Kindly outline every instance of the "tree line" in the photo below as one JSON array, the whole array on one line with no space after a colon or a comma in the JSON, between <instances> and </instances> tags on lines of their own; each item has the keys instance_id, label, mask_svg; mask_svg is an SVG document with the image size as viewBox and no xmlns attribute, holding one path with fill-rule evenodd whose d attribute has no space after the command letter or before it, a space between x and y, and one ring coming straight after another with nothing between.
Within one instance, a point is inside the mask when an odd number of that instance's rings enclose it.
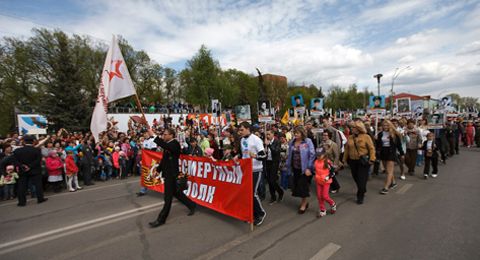
<instances>
[{"instance_id":1,"label":"tree line","mask_svg":"<svg viewBox=\"0 0 480 260\"><path fill-rule=\"evenodd\" d=\"M87 130L98 92L100 77L108 46L87 36L69 35L60 30L52 30L35 28L31 37L27 39L4 37L0 44L0 135L15 131L15 114L20 112L37 113L47 116L52 130L64 128L74 131ZM186 62L184 69L180 72L157 63L144 50L136 50L124 39L120 37L119 44L138 95L144 105L185 102L205 110L209 109L210 99L219 99L223 108L232 108L236 105L250 104L255 115L258 98L265 98L271 101L272 106L279 106L282 114L290 105L290 99L292 95L302 94L307 105L313 97L325 97L325 106L335 110L363 108L368 104L368 96L373 94L367 90L361 91L354 85L348 87L332 86L324 95L322 88L314 85L297 87L295 83L273 80L265 81L260 85L258 76L233 69L222 69L218 61L214 59L209 49L203 44L194 56ZM132 102L132 97L117 101L115 105L125 105Z\"/></svg>"}]
</instances>

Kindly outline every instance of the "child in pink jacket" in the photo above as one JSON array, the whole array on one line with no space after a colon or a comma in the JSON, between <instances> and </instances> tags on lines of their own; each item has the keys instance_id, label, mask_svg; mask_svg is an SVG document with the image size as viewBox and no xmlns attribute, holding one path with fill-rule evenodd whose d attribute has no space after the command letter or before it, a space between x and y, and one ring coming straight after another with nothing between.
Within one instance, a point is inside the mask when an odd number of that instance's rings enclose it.
<instances>
[{"instance_id":1,"label":"child in pink jacket","mask_svg":"<svg viewBox=\"0 0 480 260\"><path fill-rule=\"evenodd\" d=\"M469 148L473 146L474 141L476 133L475 132L475 128L471 122L468 122L465 130L466 134L467 147Z\"/></svg>"},{"instance_id":2,"label":"child in pink jacket","mask_svg":"<svg viewBox=\"0 0 480 260\"><path fill-rule=\"evenodd\" d=\"M326 212L325 203L326 202L331 206L330 213L333 214L336 212L336 203L330 198L329 193L329 188L332 181L332 176L330 176L330 168L333 167L331 163L326 156L324 149L320 149L317 153L317 158L314 163L317 197L319 204L319 211L317 215L317 219L321 217L326 216Z\"/></svg>"},{"instance_id":3,"label":"child in pink jacket","mask_svg":"<svg viewBox=\"0 0 480 260\"><path fill-rule=\"evenodd\" d=\"M114 151L112 154L113 173L113 174L118 180L120 177L120 173L121 175L120 168L119 158L120 156L120 147L116 146Z\"/></svg>"}]
</instances>

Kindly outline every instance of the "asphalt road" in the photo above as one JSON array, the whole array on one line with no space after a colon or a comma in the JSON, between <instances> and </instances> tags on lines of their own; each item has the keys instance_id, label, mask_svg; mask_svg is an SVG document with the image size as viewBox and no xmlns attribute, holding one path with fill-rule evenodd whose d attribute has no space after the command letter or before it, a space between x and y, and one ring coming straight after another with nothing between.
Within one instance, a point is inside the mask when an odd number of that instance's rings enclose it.
<instances>
[{"instance_id":1,"label":"asphalt road","mask_svg":"<svg viewBox=\"0 0 480 260\"><path fill-rule=\"evenodd\" d=\"M462 149L461 154L448 160L446 165L441 165L438 179L422 179L422 168L417 168L416 175L404 181L398 180L399 187L387 195L379 195L385 176L381 175L370 180L364 205L354 204L355 190L349 170L344 170L339 177L342 188L340 193L332 196L339 206L336 214L319 219L315 217L318 206L315 196L310 198L310 209L303 215L297 215L296 211L299 201L288 194L282 203L272 205L264 204L268 214L264 224L250 232L250 225L201 207L194 216L187 216L188 209L174 200L174 205L166 225L151 230L147 223L155 219L163 203L162 194L151 192L145 197L135 197L140 185L138 179L116 180L87 187L82 191L49 195L49 202L37 205L35 200L28 201L27 207L19 208L14 201L0 202L0 259L263 259L480 259L480 149Z\"/></svg>"}]
</instances>

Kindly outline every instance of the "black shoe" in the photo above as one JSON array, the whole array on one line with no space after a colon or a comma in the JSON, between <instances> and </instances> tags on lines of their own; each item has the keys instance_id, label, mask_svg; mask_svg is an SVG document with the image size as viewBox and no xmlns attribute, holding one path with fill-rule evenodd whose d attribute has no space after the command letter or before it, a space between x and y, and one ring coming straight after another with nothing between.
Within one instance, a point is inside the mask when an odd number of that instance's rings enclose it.
<instances>
[{"instance_id":1,"label":"black shoe","mask_svg":"<svg viewBox=\"0 0 480 260\"><path fill-rule=\"evenodd\" d=\"M389 187L389 189L393 189L397 188L398 184L396 183L392 183Z\"/></svg>"},{"instance_id":2,"label":"black shoe","mask_svg":"<svg viewBox=\"0 0 480 260\"><path fill-rule=\"evenodd\" d=\"M277 202L282 202L283 201L284 193L283 191L280 195L279 193L279 196L277 200Z\"/></svg>"},{"instance_id":3,"label":"black shoe","mask_svg":"<svg viewBox=\"0 0 480 260\"><path fill-rule=\"evenodd\" d=\"M196 205L195 203L193 207L192 207L187 215L190 216L194 215L196 210Z\"/></svg>"},{"instance_id":4,"label":"black shoe","mask_svg":"<svg viewBox=\"0 0 480 260\"><path fill-rule=\"evenodd\" d=\"M266 215L266 211L263 216L255 219L254 221L254 225L257 226L261 225L263 222L267 214Z\"/></svg>"},{"instance_id":5,"label":"black shoe","mask_svg":"<svg viewBox=\"0 0 480 260\"><path fill-rule=\"evenodd\" d=\"M38 200L37 203L39 204L47 201L49 199L47 198L43 198L42 200Z\"/></svg>"},{"instance_id":6,"label":"black shoe","mask_svg":"<svg viewBox=\"0 0 480 260\"><path fill-rule=\"evenodd\" d=\"M363 204L363 199L358 199L357 198L356 203L359 205Z\"/></svg>"},{"instance_id":7,"label":"black shoe","mask_svg":"<svg viewBox=\"0 0 480 260\"><path fill-rule=\"evenodd\" d=\"M335 194L339 192L339 189L335 189L337 190L331 190L330 193Z\"/></svg>"},{"instance_id":8,"label":"black shoe","mask_svg":"<svg viewBox=\"0 0 480 260\"><path fill-rule=\"evenodd\" d=\"M25 207L26 205L27 204L19 203L16 205L19 207Z\"/></svg>"},{"instance_id":9,"label":"black shoe","mask_svg":"<svg viewBox=\"0 0 480 260\"><path fill-rule=\"evenodd\" d=\"M153 222L149 222L149 224L151 228L155 228L164 224L165 224L165 221L161 221L157 219L158 220L156 220Z\"/></svg>"},{"instance_id":10,"label":"black shoe","mask_svg":"<svg viewBox=\"0 0 480 260\"><path fill-rule=\"evenodd\" d=\"M305 209L301 210L303 209L299 208L298 213L299 214L304 214L308 208L309 207L309 203L307 203L305 207Z\"/></svg>"},{"instance_id":11,"label":"black shoe","mask_svg":"<svg viewBox=\"0 0 480 260\"><path fill-rule=\"evenodd\" d=\"M137 197L145 196L147 194L142 192L138 192L136 193Z\"/></svg>"},{"instance_id":12,"label":"black shoe","mask_svg":"<svg viewBox=\"0 0 480 260\"><path fill-rule=\"evenodd\" d=\"M276 203L277 201L277 199L276 198L272 198L269 202L269 205L272 205Z\"/></svg>"},{"instance_id":13,"label":"black shoe","mask_svg":"<svg viewBox=\"0 0 480 260\"><path fill-rule=\"evenodd\" d=\"M388 194L389 190L384 188L380 191L380 194L384 195Z\"/></svg>"}]
</instances>

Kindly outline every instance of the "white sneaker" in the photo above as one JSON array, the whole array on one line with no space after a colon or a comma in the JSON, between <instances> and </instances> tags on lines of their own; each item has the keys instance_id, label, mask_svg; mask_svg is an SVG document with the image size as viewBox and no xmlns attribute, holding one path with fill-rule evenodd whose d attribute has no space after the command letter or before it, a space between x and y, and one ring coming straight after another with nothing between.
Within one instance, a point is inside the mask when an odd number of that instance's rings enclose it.
<instances>
[{"instance_id":1,"label":"white sneaker","mask_svg":"<svg viewBox=\"0 0 480 260\"><path fill-rule=\"evenodd\" d=\"M432 178L436 178L437 176L437 174L432 174L432 176L431 174Z\"/></svg>"},{"instance_id":2,"label":"white sneaker","mask_svg":"<svg viewBox=\"0 0 480 260\"><path fill-rule=\"evenodd\" d=\"M337 205L335 202L335 204L331 206L330 212L331 214L335 214L337 210Z\"/></svg>"},{"instance_id":3,"label":"white sneaker","mask_svg":"<svg viewBox=\"0 0 480 260\"><path fill-rule=\"evenodd\" d=\"M428 179L428 174L424 174L424 179Z\"/></svg>"},{"instance_id":4,"label":"white sneaker","mask_svg":"<svg viewBox=\"0 0 480 260\"><path fill-rule=\"evenodd\" d=\"M320 218L326 216L327 214L325 210L324 211L320 210L317 215L317 218Z\"/></svg>"},{"instance_id":5,"label":"white sneaker","mask_svg":"<svg viewBox=\"0 0 480 260\"><path fill-rule=\"evenodd\" d=\"M406 180L406 177L402 175L403 176L400 176L401 181L402 180Z\"/></svg>"}]
</instances>

